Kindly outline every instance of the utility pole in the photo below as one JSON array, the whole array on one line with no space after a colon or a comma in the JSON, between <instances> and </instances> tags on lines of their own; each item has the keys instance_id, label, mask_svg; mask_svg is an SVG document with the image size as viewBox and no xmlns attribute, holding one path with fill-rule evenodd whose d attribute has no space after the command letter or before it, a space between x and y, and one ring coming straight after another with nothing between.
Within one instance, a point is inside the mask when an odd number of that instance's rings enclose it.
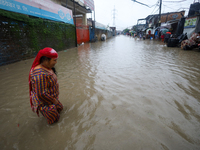
<instances>
[{"instance_id":1,"label":"utility pole","mask_svg":"<svg viewBox=\"0 0 200 150\"><path fill-rule=\"evenodd\" d=\"M162 0L160 0L159 15L159 21L158 26L161 26L161 10L162 4Z\"/></svg>"},{"instance_id":2,"label":"utility pole","mask_svg":"<svg viewBox=\"0 0 200 150\"><path fill-rule=\"evenodd\" d=\"M116 10L114 5L113 14L113 27L115 27L115 12Z\"/></svg>"},{"instance_id":3,"label":"utility pole","mask_svg":"<svg viewBox=\"0 0 200 150\"><path fill-rule=\"evenodd\" d=\"M73 0L74 11L74 15L75 21L74 19L75 27L75 47L77 47L77 39L76 26L76 17L75 4L75 0Z\"/></svg>"},{"instance_id":4,"label":"utility pole","mask_svg":"<svg viewBox=\"0 0 200 150\"><path fill-rule=\"evenodd\" d=\"M94 11L94 37L96 42L96 32L95 29L96 31L95 22L95 8Z\"/></svg>"}]
</instances>

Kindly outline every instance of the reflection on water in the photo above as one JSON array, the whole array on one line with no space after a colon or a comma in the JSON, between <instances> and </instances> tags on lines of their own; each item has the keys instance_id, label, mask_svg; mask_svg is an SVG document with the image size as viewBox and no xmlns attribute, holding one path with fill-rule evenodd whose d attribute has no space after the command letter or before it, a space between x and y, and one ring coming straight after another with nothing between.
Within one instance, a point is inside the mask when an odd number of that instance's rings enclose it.
<instances>
[{"instance_id":1,"label":"reflection on water","mask_svg":"<svg viewBox=\"0 0 200 150\"><path fill-rule=\"evenodd\" d=\"M106 149L161 149L165 150L170 149L179 149L183 150L194 149L200 149L200 86L200 53L196 51L184 51L178 48L169 48L159 41L139 40L124 36L118 36L104 42L86 43L76 48L65 50L59 53L59 59L57 65L58 77L60 88L60 101L65 105L59 122L50 126L42 116L38 118L36 114L32 113L29 102L28 87L28 75L33 59L28 60L0 67L0 97L0 111L1 115L0 126L0 149L63 149L67 150L74 149L93 149L97 150Z\"/></svg>"}]
</instances>

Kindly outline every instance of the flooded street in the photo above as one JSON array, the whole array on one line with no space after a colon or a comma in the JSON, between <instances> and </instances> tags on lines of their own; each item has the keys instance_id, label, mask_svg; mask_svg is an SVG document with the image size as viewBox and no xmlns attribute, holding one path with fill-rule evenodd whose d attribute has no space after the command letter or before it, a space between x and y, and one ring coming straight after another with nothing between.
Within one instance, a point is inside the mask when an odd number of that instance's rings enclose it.
<instances>
[{"instance_id":1,"label":"flooded street","mask_svg":"<svg viewBox=\"0 0 200 150\"><path fill-rule=\"evenodd\" d=\"M21 150L28 149L32 150L36 149L61 150L129 150L133 149L138 150L200 150L200 52L194 51L184 51L179 48L168 48L161 41L139 40L121 35L108 40L104 42L88 43L75 48L59 52L59 58L56 67L58 74L58 78L60 93L59 99L64 106L59 122L49 126L46 119L40 114L39 118L31 109L29 99L28 80L28 76L31 65L34 59L27 60L0 67L0 111L1 115L0 126L0 149L14 149Z\"/></svg>"}]
</instances>

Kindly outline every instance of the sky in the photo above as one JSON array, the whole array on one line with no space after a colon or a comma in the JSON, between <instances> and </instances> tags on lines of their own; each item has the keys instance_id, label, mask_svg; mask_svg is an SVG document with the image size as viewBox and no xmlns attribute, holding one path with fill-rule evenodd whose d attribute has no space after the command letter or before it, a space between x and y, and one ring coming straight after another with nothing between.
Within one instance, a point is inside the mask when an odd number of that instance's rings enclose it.
<instances>
[{"instance_id":1,"label":"sky","mask_svg":"<svg viewBox=\"0 0 200 150\"><path fill-rule=\"evenodd\" d=\"M95 9L95 13L93 11L93 18L95 14L95 18L96 22L98 22L107 26L107 25L112 26L115 24L117 30L122 30L128 28L130 29L132 26L137 24L137 20L142 18L146 18L148 15L155 14L159 14L159 3L157 3L161 0L137 0L137 1L145 4L149 6L150 6L150 8L148 7L132 1L133 0L94 0ZM198 0L162 0L161 14L162 13L173 12L185 10L185 16L188 15L189 8L191 4L195 1L198 2Z\"/></svg>"}]
</instances>

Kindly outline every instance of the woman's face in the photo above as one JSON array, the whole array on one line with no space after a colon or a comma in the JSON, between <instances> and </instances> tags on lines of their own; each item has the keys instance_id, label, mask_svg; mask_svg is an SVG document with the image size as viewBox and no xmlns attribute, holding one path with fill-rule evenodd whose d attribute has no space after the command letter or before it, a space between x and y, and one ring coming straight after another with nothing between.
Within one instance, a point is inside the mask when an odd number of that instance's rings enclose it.
<instances>
[{"instance_id":1,"label":"woman's face","mask_svg":"<svg viewBox=\"0 0 200 150\"><path fill-rule=\"evenodd\" d=\"M53 59L53 58L49 61L48 62L48 66L49 68L53 68L57 62L57 59Z\"/></svg>"}]
</instances>

